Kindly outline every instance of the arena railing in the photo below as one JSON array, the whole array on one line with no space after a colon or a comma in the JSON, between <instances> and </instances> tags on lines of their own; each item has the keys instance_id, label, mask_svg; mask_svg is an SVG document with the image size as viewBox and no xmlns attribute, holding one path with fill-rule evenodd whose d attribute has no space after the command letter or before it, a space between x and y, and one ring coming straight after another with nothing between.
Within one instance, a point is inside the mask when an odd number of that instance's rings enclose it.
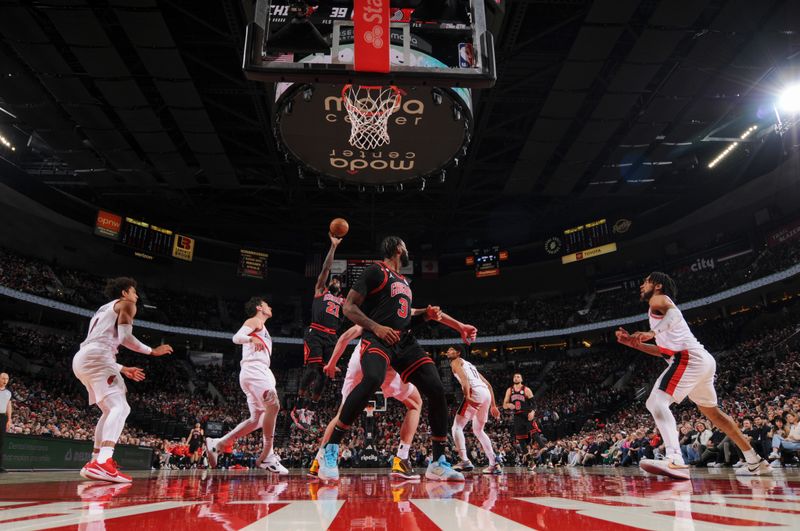
<instances>
[{"instance_id":1,"label":"arena railing","mask_svg":"<svg viewBox=\"0 0 800 531\"><path fill-rule=\"evenodd\" d=\"M511 342L559 337L616 327L644 320L644 311L640 314L570 327L523 333L499 335L479 336L474 344ZM800 263L787 269L705 297L700 298L681 304L681 309L685 311L715 303L788 279L800 273ZM0 285L0 295L89 318L94 315L94 311L9 288ZM232 331L219 331L176 326L136 319L135 326L143 328L172 334L221 339L231 339ZM273 337L273 341L278 344L300 345L304 343L302 338L284 337ZM421 344L427 346L441 346L451 344L453 339L420 339Z\"/></svg>"}]
</instances>

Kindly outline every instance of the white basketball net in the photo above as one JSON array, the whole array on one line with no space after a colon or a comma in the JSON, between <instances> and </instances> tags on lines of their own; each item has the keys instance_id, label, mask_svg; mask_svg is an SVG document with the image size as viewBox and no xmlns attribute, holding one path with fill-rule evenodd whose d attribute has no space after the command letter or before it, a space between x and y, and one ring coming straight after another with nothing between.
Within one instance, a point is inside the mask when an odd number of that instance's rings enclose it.
<instances>
[{"instance_id":1,"label":"white basketball net","mask_svg":"<svg viewBox=\"0 0 800 531\"><path fill-rule=\"evenodd\" d=\"M347 84L342 91L342 99L351 123L351 131L349 142L353 147L363 150L371 150L389 143L388 124L389 117L401 107L402 92L395 86L363 86Z\"/></svg>"}]
</instances>

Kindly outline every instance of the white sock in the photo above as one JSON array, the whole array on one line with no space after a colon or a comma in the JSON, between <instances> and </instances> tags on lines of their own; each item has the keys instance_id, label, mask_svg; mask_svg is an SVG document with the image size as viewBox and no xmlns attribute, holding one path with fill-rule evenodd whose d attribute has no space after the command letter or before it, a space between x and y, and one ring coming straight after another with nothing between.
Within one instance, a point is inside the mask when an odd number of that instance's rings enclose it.
<instances>
[{"instance_id":1,"label":"white sock","mask_svg":"<svg viewBox=\"0 0 800 531\"><path fill-rule=\"evenodd\" d=\"M114 447L104 446L106 447L101 447L97 459L98 463L102 464L109 460L113 455Z\"/></svg>"},{"instance_id":2,"label":"white sock","mask_svg":"<svg viewBox=\"0 0 800 531\"><path fill-rule=\"evenodd\" d=\"M397 453L397 457L398 457L403 460L408 459L409 450L410 448L410 444L406 444L402 442L399 445Z\"/></svg>"},{"instance_id":3,"label":"white sock","mask_svg":"<svg viewBox=\"0 0 800 531\"><path fill-rule=\"evenodd\" d=\"M752 464L756 464L760 462L761 458L754 449L750 448L752 449L743 452L747 463Z\"/></svg>"}]
</instances>

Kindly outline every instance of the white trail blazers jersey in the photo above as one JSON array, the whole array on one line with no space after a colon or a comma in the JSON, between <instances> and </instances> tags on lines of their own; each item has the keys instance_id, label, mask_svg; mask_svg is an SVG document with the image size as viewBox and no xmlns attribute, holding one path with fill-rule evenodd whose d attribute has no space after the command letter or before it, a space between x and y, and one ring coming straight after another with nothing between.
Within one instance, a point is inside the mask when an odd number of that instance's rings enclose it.
<instances>
[{"instance_id":1,"label":"white trail blazers jersey","mask_svg":"<svg viewBox=\"0 0 800 531\"><path fill-rule=\"evenodd\" d=\"M80 345L81 349L89 347L108 349L116 353L120 344L117 329L118 314L114 310L114 305L120 300L114 300L100 307L90 321L89 330L86 338Z\"/></svg>"},{"instance_id":2,"label":"white trail blazers jersey","mask_svg":"<svg viewBox=\"0 0 800 531\"><path fill-rule=\"evenodd\" d=\"M256 351L255 347L252 343L248 343L242 346L242 360L240 365L244 366L245 364L254 363L263 364L266 368L270 368L271 354L273 346L271 337L264 325L260 330L255 331L250 334L250 337L254 337L261 341L266 346L265 350Z\"/></svg>"},{"instance_id":3,"label":"white trail blazers jersey","mask_svg":"<svg viewBox=\"0 0 800 531\"><path fill-rule=\"evenodd\" d=\"M695 338L679 309L675 306L674 311L678 311L679 315L679 320L672 325L670 329L656 334L655 338L656 344L660 347L676 352L687 350L704 350L704 346ZM654 315L650 310L648 313L649 324L652 331L660 322L663 316ZM670 303L674 305L673 301L667 297Z\"/></svg>"},{"instance_id":4,"label":"white trail blazers jersey","mask_svg":"<svg viewBox=\"0 0 800 531\"><path fill-rule=\"evenodd\" d=\"M462 359L462 369L466 377L471 388L486 387L485 383L481 379L478 371L475 366L466 360ZM457 380L463 385L458 375L454 372Z\"/></svg>"}]
</instances>

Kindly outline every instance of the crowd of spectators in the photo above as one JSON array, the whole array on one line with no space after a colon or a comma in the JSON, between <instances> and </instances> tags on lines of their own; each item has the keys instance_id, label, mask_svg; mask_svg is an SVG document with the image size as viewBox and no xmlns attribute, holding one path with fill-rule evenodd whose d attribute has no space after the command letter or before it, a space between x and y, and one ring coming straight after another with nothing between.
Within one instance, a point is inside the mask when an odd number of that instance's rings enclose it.
<instances>
[{"instance_id":1,"label":"crowd of spectators","mask_svg":"<svg viewBox=\"0 0 800 531\"><path fill-rule=\"evenodd\" d=\"M472 323L485 335L508 334L559 328L633 315L642 312L638 289L639 282L649 271L642 270L612 284L600 282L597 287L552 295L524 294L510 300L483 302L479 305L469 304L445 305L445 309L463 321ZM686 301L718 292L787 268L800 260L800 247L789 241L773 247L768 246L699 268L693 268L684 263L666 267L679 286L679 300ZM105 302L102 295L103 279L97 275L49 263L0 248L0 285L92 309ZM198 293L188 293L142 285L139 291L142 299L139 318L176 325L210 329L229 329L240 323L244 301ZM304 327L297 304L272 301L275 311L271 325L274 335L300 336ZM448 331L440 327L432 327L424 333L425 337L447 337Z\"/></svg>"}]
</instances>

